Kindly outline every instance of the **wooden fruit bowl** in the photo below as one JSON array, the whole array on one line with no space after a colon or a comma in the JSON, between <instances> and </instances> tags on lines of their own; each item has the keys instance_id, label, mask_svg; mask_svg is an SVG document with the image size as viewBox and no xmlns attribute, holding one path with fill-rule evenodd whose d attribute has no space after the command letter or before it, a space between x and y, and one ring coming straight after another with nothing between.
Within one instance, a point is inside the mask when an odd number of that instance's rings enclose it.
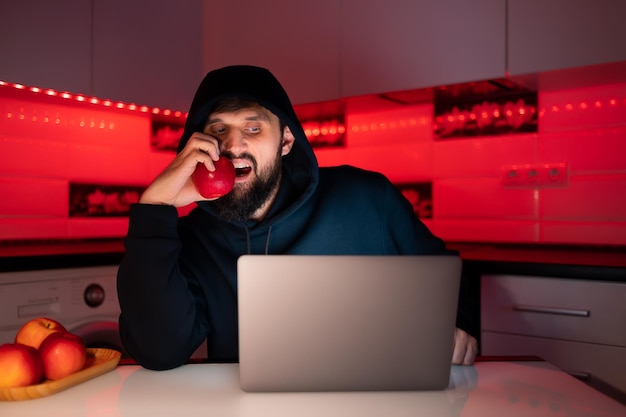
<instances>
[{"instance_id":1,"label":"wooden fruit bowl","mask_svg":"<svg viewBox=\"0 0 626 417\"><path fill-rule=\"evenodd\" d=\"M115 350L98 348L87 348L87 360L83 369L73 374L61 379L54 381L50 380L46 380L38 384L23 387L5 388L0 389L0 400L5 401L15 401L33 399L48 396L74 386L108 372L114 369L120 361L121 353Z\"/></svg>"}]
</instances>

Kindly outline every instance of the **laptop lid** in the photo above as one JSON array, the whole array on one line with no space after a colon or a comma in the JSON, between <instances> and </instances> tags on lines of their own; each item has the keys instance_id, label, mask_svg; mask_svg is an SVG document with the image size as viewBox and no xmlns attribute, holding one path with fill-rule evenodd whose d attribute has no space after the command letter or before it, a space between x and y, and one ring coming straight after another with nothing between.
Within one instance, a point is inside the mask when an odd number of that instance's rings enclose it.
<instances>
[{"instance_id":1,"label":"laptop lid","mask_svg":"<svg viewBox=\"0 0 626 417\"><path fill-rule=\"evenodd\" d=\"M238 287L240 386L246 392L302 391L438 390L447 388L449 381L461 270L461 259L455 256L244 255L238 259Z\"/></svg>"}]
</instances>

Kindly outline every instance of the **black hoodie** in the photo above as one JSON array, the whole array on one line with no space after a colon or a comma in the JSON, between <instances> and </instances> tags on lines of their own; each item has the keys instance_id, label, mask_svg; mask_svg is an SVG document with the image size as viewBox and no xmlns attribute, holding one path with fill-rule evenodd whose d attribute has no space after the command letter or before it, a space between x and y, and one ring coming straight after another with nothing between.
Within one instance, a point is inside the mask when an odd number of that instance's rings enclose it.
<instances>
[{"instance_id":1,"label":"black hoodie","mask_svg":"<svg viewBox=\"0 0 626 417\"><path fill-rule=\"evenodd\" d=\"M206 337L209 361L234 363L238 358L236 260L241 254L354 254L365 255L430 254L449 254L441 240L434 236L415 216L411 205L383 175L350 167L319 168L315 156L286 93L274 76L265 69L249 66L232 66L209 72L200 85L193 100L179 147L180 152L193 132L202 131L212 106L223 97L239 97L258 102L289 126L296 139L291 152L283 158L283 173L278 196L265 218L259 222L228 223L215 216L210 205L202 201L186 216L179 218L175 207L137 204L131 207L128 234L125 240L126 251L118 271L118 294L122 312L119 319L121 337L129 354L143 366L152 369L168 369L184 364ZM458 317L466 317L461 310Z\"/></svg>"}]
</instances>

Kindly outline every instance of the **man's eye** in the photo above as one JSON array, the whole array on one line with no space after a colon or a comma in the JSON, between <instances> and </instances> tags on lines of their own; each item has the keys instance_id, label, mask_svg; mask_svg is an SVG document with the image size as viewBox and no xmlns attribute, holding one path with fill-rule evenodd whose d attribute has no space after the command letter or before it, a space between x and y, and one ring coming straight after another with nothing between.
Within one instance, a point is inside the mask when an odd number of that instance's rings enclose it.
<instances>
[{"instance_id":1,"label":"man's eye","mask_svg":"<svg viewBox=\"0 0 626 417\"><path fill-rule=\"evenodd\" d=\"M246 128L246 131L250 133L259 133L261 132L261 128L259 127L250 127Z\"/></svg>"}]
</instances>

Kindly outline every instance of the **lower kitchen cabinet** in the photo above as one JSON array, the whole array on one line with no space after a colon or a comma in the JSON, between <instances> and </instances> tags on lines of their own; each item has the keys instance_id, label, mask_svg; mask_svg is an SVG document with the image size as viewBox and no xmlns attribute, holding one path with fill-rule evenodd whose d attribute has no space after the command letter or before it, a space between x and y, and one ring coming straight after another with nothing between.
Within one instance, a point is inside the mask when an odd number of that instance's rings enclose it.
<instances>
[{"instance_id":1,"label":"lower kitchen cabinet","mask_svg":"<svg viewBox=\"0 0 626 417\"><path fill-rule=\"evenodd\" d=\"M610 390L616 390L618 394L626 396L626 297L626 283L530 276L500 275L482 275L481 280L481 354L486 356L497 355L529 355L538 356L595 387Z\"/></svg>"}]
</instances>

